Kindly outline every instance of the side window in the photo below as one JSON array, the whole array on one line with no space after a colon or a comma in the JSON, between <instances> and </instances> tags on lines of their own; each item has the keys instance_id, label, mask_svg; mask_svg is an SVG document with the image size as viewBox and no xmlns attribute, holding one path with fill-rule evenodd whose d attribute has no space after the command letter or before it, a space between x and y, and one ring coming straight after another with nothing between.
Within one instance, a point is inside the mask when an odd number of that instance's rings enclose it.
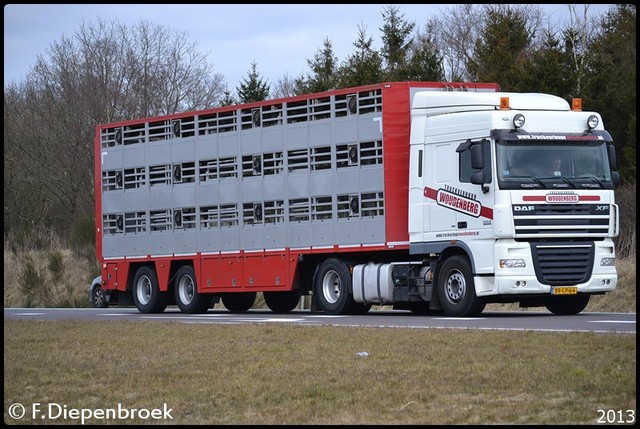
<instances>
[{"instance_id":1,"label":"side window","mask_svg":"<svg viewBox=\"0 0 640 429\"><path fill-rule=\"evenodd\" d=\"M485 139L480 142L472 142L468 141L460 145L457 151L459 155L458 162L459 160L459 181L462 183L471 183L471 175L479 170L472 169L471 158L471 151L470 149L472 144L481 144L483 150L484 166L483 170L485 175L485 183L491 183L492 179L491 168L491 153L489 140Z\"/></svg>"}]
</instances>

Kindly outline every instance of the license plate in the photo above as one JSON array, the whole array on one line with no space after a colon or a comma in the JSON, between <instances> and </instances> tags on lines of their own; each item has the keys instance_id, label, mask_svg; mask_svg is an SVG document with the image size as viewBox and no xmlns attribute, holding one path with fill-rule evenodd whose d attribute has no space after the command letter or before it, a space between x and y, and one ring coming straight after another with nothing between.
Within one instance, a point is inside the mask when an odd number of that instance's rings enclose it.
<instances>
[{"instance_id":1,"label":"license plate","mask_svg":"<svg viewBox=\"0 0 640 429\"><path fill-rule=\"evenodd\" d=\"M573 295L577 294L578 288L575 286L568 287L567 286L563 287L552 287L551 290L551 294L556 295Z\"/></svg>"}]
</instances>

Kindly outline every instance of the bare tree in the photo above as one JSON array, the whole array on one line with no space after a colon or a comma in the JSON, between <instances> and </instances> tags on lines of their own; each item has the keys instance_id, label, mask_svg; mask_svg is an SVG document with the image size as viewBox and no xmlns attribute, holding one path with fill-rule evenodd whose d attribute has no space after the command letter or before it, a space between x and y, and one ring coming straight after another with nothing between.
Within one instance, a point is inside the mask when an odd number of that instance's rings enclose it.
<instances>
[{"instance_id":1,"label":"bare tree","mask_svg":"<svg viewBox=\"0 0 640 429\"><path fill-rule=\"evenodd\" d=\"M458 4L442 11L440 16L432 18L427 25L434 30L434 43L443 56L443 64L445 71L445 81L461 81L469 79L465 67L473 57L474 44L479 37L483 22L481 4Z\"/></svg>"},{"instance_id":2,"label":"bare tree","mask_svg":"<svg viewBox=\"0 0 640 429\"><path fill-rule=\"evenodd\" d=\"M223 89L222 78L219 74L210 74L211 69L204 54L198 52L196 43L189 43L186 33L142 21L133 28L130 47L126 55L130 73L133 78L133 89L141 101L141 116L154 116L215 106L220 102Z\"/></svg>"},{"instance_id":3,"label":"bare tree","mask_svg":"<svg viewBox=\"0 0 640 429\"><path fill-rule=\"evenodd\" d=\"M14 213L12 227L32 227L34 222L50 225L64 231L82 216L93 216L94 150L95 128L98 124L153 115L161 115L213 107L222 100L224 87L222 76L212 72L213 68L193 43L189 43L185 34L144 22L130 28L115 21L107 22L101 20L96 24L82 24L71 39L64 37L50 45L47 55L39 55L24 84L5 91L5 214ZM6 182L22 184L18 189L7 191ZM6 149L10 148L11 159L6 160ZM7 115L8 106L12 112Z\"/></svg>"},{"instance_id":4,"label":"bare tree","mask_svg":"<svg viewBox=\"0 0 640 429\"><path fill-rule=\"evenodd\" d=\"M587 51L589 46L597 35L600 27L597 23L597 18L588 16L589 4L584 4L581 11L577 10L579 5L572 4L568 4L569 14L570 20L569 27L565 32L565 36L568 42L575 76L575 94L580 94L583 92L584 76L589 65L589 56Z\"/></svg>"},{"instance_id":5,"label":"bare tree","mask_svg":"<svg viewBox=\"0 0 640 429\"><path fill-rule=\"evenodd\" d=\"M532 47L539 46L542 42L542 34L540 30L544 21L542 10L539 5L525 4L457 4L443 10L440 16L431 19L427 26L432 29L433 40L438 52L442 53L445 79L449 81L465 81L474 80L475 76L468 70L468 65L476 63L475 48L483 33L490 13L504 14L509 11L524 19L526 33L530 35Z\"/></svg>"},{"instance_id":6,"label":"bare tree","mask_svg":"<svg viewBox=\"0 0 640 429\"><path fill-rule=\"evenodd\" d=\"M31 115L28 101L28 89L25 83L13 83L4 90L4 125L3 129L4 155L4 229L6 237L8 231L14 231L19 230L23 232L34 229L43 223L50 209L51 204L32 172L41 160L33 157L31 149L33 137L33 127L30 121Z\"/></svg>"},{"instance_id":7,"label":"bare tree","mask_svg":"<svg viewBox=\"0 0 640 429\"><path fill-rule=\"evenodd\" d=\"M286 72L282 78L277 81L271 91L270 97L273 99L291 97L302 93L302 88L304 80L304 75L302 74L297 78L291 78Z\"/></svg>"}]
</instances>

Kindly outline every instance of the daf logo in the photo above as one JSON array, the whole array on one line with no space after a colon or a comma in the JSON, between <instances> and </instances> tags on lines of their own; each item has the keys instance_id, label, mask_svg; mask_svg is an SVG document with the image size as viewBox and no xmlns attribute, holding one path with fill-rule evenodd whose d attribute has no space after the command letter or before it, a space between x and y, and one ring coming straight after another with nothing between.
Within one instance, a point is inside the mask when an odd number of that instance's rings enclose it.
<instances>
[{"instance_id":1,"label":"daf logo","mask_svg":"<svg viewBox=\"0 0 640 429\"><path fill-rule=\"evenodd\" d=\"M535 211L535 206L515 205L513 207L514 212L515 211L520 212L524 212Z\"/></svg>"}]
</instances>

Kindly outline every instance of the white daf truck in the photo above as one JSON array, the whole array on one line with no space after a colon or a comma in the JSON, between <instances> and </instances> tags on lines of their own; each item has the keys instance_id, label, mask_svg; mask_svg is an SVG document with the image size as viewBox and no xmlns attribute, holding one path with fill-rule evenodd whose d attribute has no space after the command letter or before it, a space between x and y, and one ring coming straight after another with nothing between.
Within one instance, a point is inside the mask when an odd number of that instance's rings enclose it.
<instances>
[{"instance_id":1,"label":"white daf truck","mask_svg":"<svg viewBox=\"0 0 640 429\"><path fill-rule=\"evenodd\" d=\"M303 295L312 295L312 309L331 314L362 314L375 305L410 310L417 314L439 309L454 317L480 314L487 303L518 303L522 306L543 306L556 314L576 314L584 309L592 295L615 291L617 281L613 238L619 233L618 210L614 200L614 186L619 182L612 139L597 113L582 111L580 99L569 102L553 95L500 92L497 84L422 82L391 82L193 112L100 125L96 128L96 238L102 273L91 286L91 299L95 306L133 302L142 313L159 312L174 303L185 313L205 312L221 301L228 310L239 312L251 309L259 291L270 309L278 313L294 310Z\"/></svg>"}]
</instances>

